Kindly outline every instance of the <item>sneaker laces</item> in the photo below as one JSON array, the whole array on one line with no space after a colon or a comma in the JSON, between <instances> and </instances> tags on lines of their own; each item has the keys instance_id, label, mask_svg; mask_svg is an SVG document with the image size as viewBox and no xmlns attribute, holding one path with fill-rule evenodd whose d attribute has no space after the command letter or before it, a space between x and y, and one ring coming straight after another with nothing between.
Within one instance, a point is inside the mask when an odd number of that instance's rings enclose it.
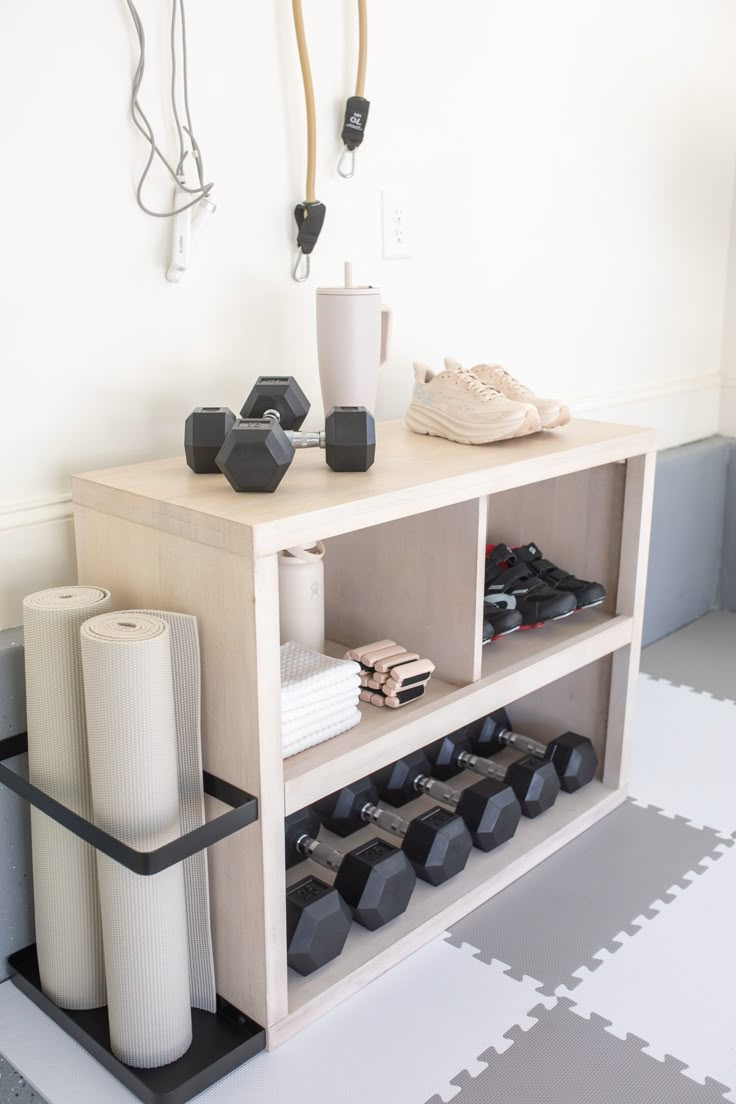
<instances>
[{"instance_id":1,"label":"sneaker laces","mask_svg":"<svg viewBox=\"0 0 736 1104\"><path fill-rule=\"evenodd\" d=\"M518 396L528 395L530 389L514 378L506 369L499 365L489 365L494 371L501 374L505 381L509 391Z\"/></svg>"},{"instance_id":2,"label":"sneaker laces","mask_svg":"<svg viewBox=\"0 0 736 1104\"><path fill-rule=\"evenodd\" d=\"M484 383L467 370L460 368L448 370L449 374L456 378L466 389L474 393L483 402L489 402L501 396L501 392L492 386Z\"/></svg>"}]
</instances>

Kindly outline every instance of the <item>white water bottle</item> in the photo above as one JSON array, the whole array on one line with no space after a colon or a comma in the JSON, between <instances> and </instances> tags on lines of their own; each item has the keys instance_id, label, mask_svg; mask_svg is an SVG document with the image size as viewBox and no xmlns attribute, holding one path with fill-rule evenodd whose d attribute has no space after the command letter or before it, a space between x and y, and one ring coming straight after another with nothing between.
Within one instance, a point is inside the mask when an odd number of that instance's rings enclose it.
<instances>
[{"instance_id":1,"label":"white water bottle","mask_svg":"<svg viewBox=\"0 0 736 1104\"><path fill-rule=\"evenodd\" d=\"M292 641L321 653L325 645L324 574L323 560L325 549L321 541L309 548L293 547L278 553L279 580L280 639L282 644Z\"/></svg>"}]
</instances>

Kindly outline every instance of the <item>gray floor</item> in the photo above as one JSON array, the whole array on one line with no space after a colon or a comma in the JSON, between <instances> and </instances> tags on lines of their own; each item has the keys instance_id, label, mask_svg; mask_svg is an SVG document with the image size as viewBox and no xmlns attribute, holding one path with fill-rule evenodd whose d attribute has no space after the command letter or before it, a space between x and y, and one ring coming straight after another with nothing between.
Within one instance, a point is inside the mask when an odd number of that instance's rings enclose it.
<instances>
[{"instance_id":1,"label":"gray floor","mask_svg":"<svg viewBox=\"0 0 736 1104\"><path fill-rule=\"evenodd\" d=\"M458 948L465 942L477 949L477 957L486 964L498 959L511 967L510 977L528 975L541 983L540 993L552 996L560 985L572 988L579 983L574 973L582 967L596 968L595 955L603 948L613 948L616 936L623 932L634 934L638 929L635 919L654 915L650 907L655 900L670 901L670 887L683 884L684 875L704 872L703 859L720 860L725 843L713 829L694 829L685 820L665 817L652 808L641 808L630 800L519 880L513 887L453 926L449 941ZM519 917L533 918L543 901L543 939L532 919L520 924Z\"/></svg>"},{"instance_id":2,"label":"gray floor","mask_svg":"<svg viewBox=\"0 0 736 1104\"><path fill-rule=\"evenodd\" d=\"M623 806L452 928L444 940L431 944L277 1051L254 1060L201 1096L201 1104L231 1104L265 1098L272 1104L338 1104L349 1094L354 1104L443 1104L612 1104L709 1104L736 1087L736 1056L731 1029L736 980L730 921L736 906L736 857L728 802L716 805L716 778L707 782L708 817L694 818L686 797L703 784L684 755L676 755L666 771L652 741L666 733L673 748L707 716L697 752L718 763L719 776L736 777L736 688L734 684L736 615L710 615L644 650L642 669L674 686L642 678L632 773L640 788ZM6 982L0 986L0 1030L7 1053L53 1104L132 1104L132 1098ZM0 1059L0 1104L43 1104L44 1099ZM656 807L647 796L647 777L656 778ZM417 1025L414 1008L424 1009Z\"/></svg>"},{"instance_id":3,"label":"gray floor","mask_svg":"<svg viewBox=\"0 0 736 1104\"><path fill-rule=\"evenodd\" d=\"M452 1082L462 1090L454 1099L459 1104L590 1104L694 1104L723 1104L723 1086L709 1079L702 1086L682 1075L682 1063L668 1056L662 1063L642 1052L643 1040L630 1036L625 1040L617 1039L605 1030L605 1021L594 1015L586 1021L570 1011L571 1002L561 998L552 1010L541 1008L532 1010L540 1019L529 1033L515 1027L508 1035L514 1044L501 1056L493 1048L480 1056L488 1067L475 1078L465 1072ZM434 1096L426 1104L443 1104L441 1096Z\"/></svg>"},{"instance_id":4,"label":"gray floor","mask_svg":"<svg viewBox=\"0 0 736 1104\"><path fill-rule=\"evenodd\" d=\"M0 1054L0 1104L47 1104L45 1098L41 1097Z\"/></svg>"},{"instance_id":5,"label":"gray floor","mask_svg":"<svg viewBox=\"0 0 736 1104\"><path fill-rule=\"evenodd\" d=\"M663 638L643 650L640 670L654 677L709 693L720 699L731 700L736 699L736 614L722 611L713 611L682 629Z\"/></svg>"}]
</instances>

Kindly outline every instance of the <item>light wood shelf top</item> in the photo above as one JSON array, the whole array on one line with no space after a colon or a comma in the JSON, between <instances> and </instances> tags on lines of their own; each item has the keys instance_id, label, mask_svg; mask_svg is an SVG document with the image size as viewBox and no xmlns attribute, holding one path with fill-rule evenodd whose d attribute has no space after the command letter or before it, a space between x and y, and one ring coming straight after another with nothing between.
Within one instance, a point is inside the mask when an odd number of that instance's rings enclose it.
<instances>
[{"instance_id":1,"label":"light wood shelf top","mask_svg":"<svg viewBox=\"0 0 736 1104\"><path fill-rule=\"evenodd\" d=\"M558 849L625 799L625 789L613 790L595 780L576 794L561 793L555 805L541 816L532 820L523 818L513 839L488 855L474 849L464 871L440 887L434 887L418 882L407 911L386 927L370 933L353 924L343 954L312 975L303 978L289 970L289 1018L275 1027L275 1046L321 1013L320 1003L325 996L330 1005L384 972L407 954L443 932L451 924L472 910ZM346 840L338 840L323 830L320 837L345 849ZM348 838L352 847L363 837L357 834Z\"/></svg>"},{"instance_id":2,"label":"light wood shelf top","mask_svg":"<svg viewBox=\"0 0 736 1104\"><path fill-rule=\"evenodd\" d=\"M321 448L299 453L276 494L235 494L221 475L193 475L182 456L76 475L73 480L73 499L81 505L234 552L262 556L294 544L332 536L564 474L642 454L655 448L653 430L576 418L565 428L486 446L467 446L414 434L400 421L377 423L377 461L368 473L333 473L327 468Z\"/></svg>"},{"instance_id":3,"label":"light wood shelf top","mask_svg":"<svg viewBox=\"0 0 736 1104\"><path fill-rule=\"evenodd\" d=\"M632 618L591 609L534 631L517 632L484 648L482 679L461 688L432 677L423 698L396 710L361 703L362 722L352 730L284 760L285 813L298 810L342 786L376 770L491 711L504 706L630 643L632 632ZM341 645L331 645L332 654L341 655L345 650Z\"/></svg>"}]
</instances>

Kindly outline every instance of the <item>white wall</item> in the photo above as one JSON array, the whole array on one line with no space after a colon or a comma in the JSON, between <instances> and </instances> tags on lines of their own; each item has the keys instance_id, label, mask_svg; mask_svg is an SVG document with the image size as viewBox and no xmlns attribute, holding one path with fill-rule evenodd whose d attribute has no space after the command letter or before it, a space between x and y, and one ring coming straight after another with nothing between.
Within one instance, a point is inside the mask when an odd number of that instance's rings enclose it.
<instances>
[{"instance_id":1,"label":"white wall","mask_svg":"<svg viewBox=\"0 0 736 1104\"><path fill-rule=\"evenodd\" d=\"M656 424L667 446L717 430L727 253L736 148L736 9L731 0L528 0L522 5L493 0L371 0L368 79L371 119L356 178L348 184L334 174L342 105L355 77L355 4L346 0L304 0L319 104L319 195L329 210L308 286L291 282L293 204L302 198L303 104L288 0L188 0L193 114L220 207L192 269L178 287L164 281L170 228L141 214L133 202L134 183L146 152L126 113L136 49L125 4L83 0L65 6L47 2L3 5L0 13L0 95L5 193L1 219L3 373L0 482L0 625L17 622L22 593L72 575L70 526L65 517L70 472L177 452L185 415L194 404L240 404L254 377L264 371L297 374L315 404L312 425L320 418L314 335L314 287L339 280L342 259L352 257L360 279L381 285L395 315L393 351L384 375L378 416L399 416L409 396L412 358L497 359L538 388L566 395L581 413ZM414 221L412 261L381 259L380 191L401 191ZM158 119L166 96L155 69L165 59L166 3L138 0L149 36L150 64L142 99ZM148 198L168 203L169 192L160 175Z\"/></svg>"}]
</instances>

